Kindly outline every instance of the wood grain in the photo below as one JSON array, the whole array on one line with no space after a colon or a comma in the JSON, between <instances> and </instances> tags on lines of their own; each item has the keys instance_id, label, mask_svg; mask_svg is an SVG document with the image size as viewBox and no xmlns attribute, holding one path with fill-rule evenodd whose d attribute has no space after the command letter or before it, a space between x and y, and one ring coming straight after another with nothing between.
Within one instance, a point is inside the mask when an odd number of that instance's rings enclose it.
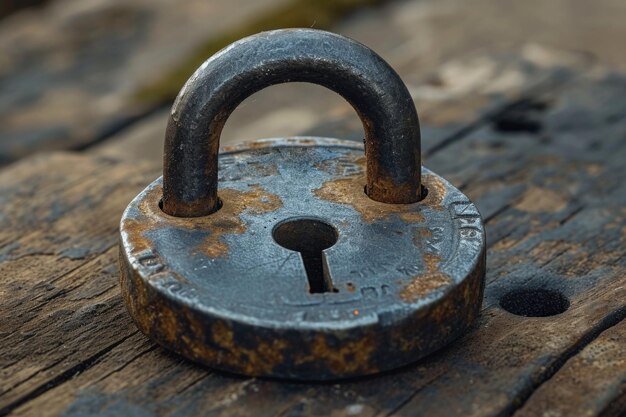
<instances>
[{"instance_id":1,"label":"wood grain","mask_svg":"<svg viewBox=\"0 0 626 417\"><path fill-rule=\"evenodd\" d=\"M626 408L626 377L625 373L626 349L626 322L623 321L602 333L579 353L566 362L562 368L550 379L540 386L531 396L520 410L516 413L514 417L528 417L540 415L548 415L556 417L563 417L575 415L590 415L619 416Z\"/></svg>"},{"instance_id":2,"label":"wood grain","mask_svg":"<svg viewBox=\"0 0 626 417\"><path fill-rule=\"evenodd\" d=\"M143 84L159 77L189 55L208 38L214 37L250 18L284 4L290 0L258 0L244 4L225 0L190 0L183 3L173 0L154 1L150 0L92 2L87 4L81 0L54 0L44 5L6 18L0 25L0 86L0 164L4 164L36 151L79 148L112 135L153 111L162 103L136 100L134 96Z\"/></svg>"},{"instance_id":3,"label":"wood grain","mask_svg":"<svg viewBox=\"0 0 626 417\"><path fill-rule=\"evenodd\" d=\"M34 152L55 149L82 149L111 137L162 108L163 101L145 98L137 101L137 93L148 85L175 95L194 68L183 68L182 74L158 81L198 54L198 47L236 33L260 16L270 16L285 6L300 2L311 10L310 19L290 24L281 16L276 21L279 25L313 27L326 18L316 15L315 0L206 1L144 0L115 0L86 3L82 0L54 0L42 7L17 13L3 20L0 26L0 149L0 164L5 164ZM533 51L537 44L578 51L614 68L626 68L622 45L615 40L625 38L624 18L626 9L622 0L596 0L591 4L586 0L524 1L504 0L422 0L390 2L384 6L357 13L334 27L334 31L354 38L377 50L411 85L416 83L450 60L477 51L492 53L526 49L537 57L545 55L541 50ZM334 116L325 95L315 90L295 90L286 93L268 92L270 105L261 105L249 110L242 110L239 118L233 122L233 129L258 120L261 126L271 125L269 116L280 104L301 120L289 131L278 132L283 136L298 133L313 126L311 114L325 120ZM478 65L474 70L447 80L471 80L483 66ZM254 125L243 134L248 140L258 126ZM273 132L269 127L263 134Z\"/></svg>"},{"instance_id":4,"label":"wood grain","mask_svg":"<svg viewBox=\"0 0 626 417\"><path fill-rule=\"evenodd\" d=\"M570 75L505 101L494 110L476 118L475 107L468 105L470 129L448 126L450 134L427 146L426 165L459 186L477 204L487 222L488 254L487 290L479 324L461 340L438 353L404 369L369 378L325 384L307 384L238 377L203 369L155 346L137 331L123 307L117 286L116 231L121 211L134 195L160 171L154 162L129 162L109 156L65 154L27 159L0 172L0 280L0 316L5 318L0 324L0 415L35 416L136 415L140 416L411 415L509 416L518 413L547 412L560 406L546 401L553 379L579 372L575 365L591 352L616 351L614 338L624 336L623 320L626 315L625 261L626 145L626 77L597 70L581 76ZM501 307L502 298L520 291L557 291L569 300L569 308L561 314L544 317L525 317L511 314ZM614 361L602 380L597 407L573 409L571 415L599 415L605 410L620 412L625 362Z\"/></svg>"}]
</instances>

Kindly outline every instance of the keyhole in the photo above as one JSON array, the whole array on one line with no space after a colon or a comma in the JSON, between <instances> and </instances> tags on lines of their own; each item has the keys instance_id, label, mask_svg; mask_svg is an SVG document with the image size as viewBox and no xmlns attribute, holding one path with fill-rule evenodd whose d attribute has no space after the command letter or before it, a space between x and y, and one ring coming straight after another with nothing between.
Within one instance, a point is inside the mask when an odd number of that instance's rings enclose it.
<instances>
[{"instance_id":1,"label":"keyhole","mask_svg":"<svg viewBox=\"0 0 626 417\"><path fill-rule=\"evenodd\" d=\"M335 228L329 224L316 219L306 218L299 218L281 222L273 229L273 238L280 245L288 249L299 252L301 255L309 284L309 292L314 293L337 292L334 287L323 256L323 250L327 249L335 244L338 238Z\"/></svg>"}]
</instances>

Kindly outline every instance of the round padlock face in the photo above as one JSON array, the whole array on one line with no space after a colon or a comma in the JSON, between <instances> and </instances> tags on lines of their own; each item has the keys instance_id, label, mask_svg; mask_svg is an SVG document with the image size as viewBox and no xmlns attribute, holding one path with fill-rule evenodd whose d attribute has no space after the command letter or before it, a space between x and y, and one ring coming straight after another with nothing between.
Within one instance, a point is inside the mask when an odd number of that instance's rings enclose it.
<instances>
[{"instance_id":1,"label":"round padlock face","mask_svg":"<svg viewBox=\"0 0 626 417\"><path fill-rule=\"evenodd\" d=\"M480 214L466 196L438 175L422 167L422 183L426 193L425 199L413 204L388 204L371 200L364 191L366 162L362 145L354 142L317 138L296 138L260 141L227 149L219 155L219 211L206 216L189 218L172 217L161 210L162 178L157 179L130 203L121 220L121 246L122 291L131 314L140 329L156 341L190 359L223 370L250 375L319 380L341 378L380 372L410 363L443 346L462 334L475 321L481 304L485 269L485 234Z\"/></svg>"}]
</instances>

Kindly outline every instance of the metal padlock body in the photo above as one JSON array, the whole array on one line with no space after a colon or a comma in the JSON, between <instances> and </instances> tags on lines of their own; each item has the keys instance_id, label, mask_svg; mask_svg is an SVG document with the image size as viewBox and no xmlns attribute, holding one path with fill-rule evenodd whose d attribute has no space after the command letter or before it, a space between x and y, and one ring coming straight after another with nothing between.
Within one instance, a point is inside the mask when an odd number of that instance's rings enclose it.
<instances>
[{"instance_id":1,"label":"metal padlock body","mask_svg":"<svg viewBox=\"0 0 626 417\"><path fill-rule=\"evenodd\" d=\"M388 203L376 201L363 192L371 166L359 143L321 138L297 138L260 141L226 149L219 155L219 211L196 217L176 217L163 212L163 178L157 179L132 201L122 216L120 252L122 292L130 314L140 329L158 343L188 358L222 370L249 375L314 380L336 379L380 372L410 363L448 344L471 326L478 315L483 293L485 262L485 239L481 217L473 204L455 187L425 168L420 168L426 197L414 203ZM336 232L336 243L323 251L324 273L329 279L327 292L311 293L301 254L276 243L276 230L284 223L302 220L330 224ZM297 30L299 36L330 36L320 31ZM269 33L285 35L286 30Z\"/></svg>"}]
</instances>

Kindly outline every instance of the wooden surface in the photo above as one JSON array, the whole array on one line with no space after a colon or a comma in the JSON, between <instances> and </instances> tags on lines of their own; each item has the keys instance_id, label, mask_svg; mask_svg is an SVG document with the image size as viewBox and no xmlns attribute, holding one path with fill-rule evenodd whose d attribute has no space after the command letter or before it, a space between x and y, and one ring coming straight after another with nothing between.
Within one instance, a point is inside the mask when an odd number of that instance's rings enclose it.
<instances>
[{"instance_id":1,"label":"wooden surface","mask_svg":"<svg viewBox=\"0 0 626 417\"><path fill-rule=\"evenodd\" d=\"M471 116L466 127L434 141L426 139L427 166L451 180L476 202L488 224L488 286L479 325L466 337L439 353L402 370L367 379L327 384L298 384L230 376L198 367L158 348L137 331L125 311L118 290L116 230L121 211L134 194L158 174L159 166L149 161L134 163L101 155L60 154L30 158L0 171L2 193L0 270L3 281L0 333L2 340L2 414L42 416L53 415L198 415L387 415L535 415L535 410L559 415L598 415L623 411L625 363L620 353L624 336L625 294L624 162L626 151L623 96L626 92L626 78L595 69L582 74L561 67L545 83L499 105L485 104L491 111L483 118L475 118L476 109L468 105ZM506 294L524 289L558 291L571 302L563 314L534 318L512 315L498 305Z\"/></svg>"},{"instance_id":2,"label":"wooden surface","mask_svg":"<svg viewBox=\"0 0 626 417\"><path fill-rule=\"evenodd\" d=\"M295 416L620 416L626 412L626 207L626 77L604 57L527 44L503 52L482 48L436 57L426 71L419 66L430 55L418 47L418 32L410 26L440 9L419 14L417 2L400 2L382 11L382 18L403 16L405 37L413 41L401 51L397 26L380 38L366 32L380 16L369 15L347 23L356 37L376 47L406 78L422 120L424 164L464 191L477 205L486 221L488 250L487 285L480 321L468 335L436 354L400 370L363 379L316 384L245 378L211 371L164 351L138 332L125 309L118 290L117 229L122 210L139 191L161 173L161 139L167 111L156 111L83 151L35 155L0 168L0 416ZM304 91L287 89L273 97L270 90L248 101L227 127L227 143L282 132L360 139L361 129L349 106L319 90L308 90L311 107L293 108L292 96ZM520 306L533 306L540 318L512 314ZM320 108L331 100L314 118L309 109Z\"/></svg>"},{"instance_id":3,"label":"wooden surface","mask_svg":"<svg viewBox=\"0 0 626 417\"><path fill-rule=\"evenodd\" d=\"M574 51L612 68L626 70L626 59L620 39L626 38L626 3L622 0L527 0L523 2L515 0L323 0L186 0L183 5L178 0L110 0L106 1L48 0L42 7L24 10L0 21L0 128L0 166L36 151L56 149L83 149L123 133L144 118L167 108L157 94L142 94L144 90L178 92L182 79L164 75L181 72L184 80L198 66L181 68L179 63L191 61L205 45L231 35L257 31L268 26L258 20L281 23L285 5L302 5L312 9L310 18L282 26L319 27L323 19L312 5L324 3L379 4L353 13L332 27L334 31L357 39L375 50L395 68L410 86L417 86L442 65L477 53L488 54L514 51L536 61L553 60L558 54L546 54L546 48ZM341 100L321 88L286 86L265 91L252 98L256 104L238 108L224 133L226 141L296 134L349 112ZM450 66L443 72L453 94L459 94L473 79L490 70L486 63L478 61L463 73L455 72L458 67ZM280 107L284 112L282 117L271 117Z\"/></svg>"}]
</instances>

